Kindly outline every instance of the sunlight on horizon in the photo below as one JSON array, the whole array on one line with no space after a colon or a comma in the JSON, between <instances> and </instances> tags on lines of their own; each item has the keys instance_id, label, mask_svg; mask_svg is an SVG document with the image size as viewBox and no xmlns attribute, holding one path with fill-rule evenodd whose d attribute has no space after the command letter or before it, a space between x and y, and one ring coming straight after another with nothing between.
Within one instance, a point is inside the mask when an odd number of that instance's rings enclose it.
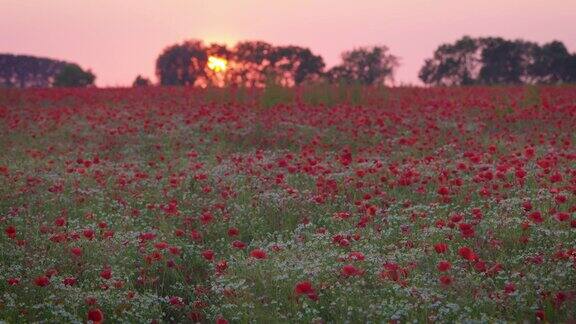
<instances>
[{"instance_id":1,"label":"sunlight on horizon","mask_svg":"<svg viewBox=\"0 0 576 324\"><path fill-rule=\"evenodd\" d=\"M165 1L143 0L87 0L83 1L63 0L0 0L0 32L2 36L0 52L25 54L77 62L83 67L92 69L97 75L96 83L100 86L127 86L140 74L153 78L155 74L155 60L165 47L191 39L203 40L205 44L215 43L232 47L239 41L261 40L276 45L297 45L302 46L323 57L327 69L340 63L342 52L360 46L387 45L392 53L403 59L395 77L398 83L421 84L418 73L425 59L430 57L438 45L455 41L465 35L474 37L499 36L511 39L521 38L540 43L556 39L564 42L570 51L576 51L576 30L570 27L576 16L576 2L572 0L500 0L470 1L444 0L440 1L420 0L403 1L362 0L353 2L321 0L301 0L270 2L262 0L245 0L212 2L201 0L169 0ZM228 70L232 68L229 61Z\"/></svg>"},{"instance_id":2,"label":"sunlight on horizon","mask_svg":"<svg viewBox=\"0 0 576 324\"><path fill-rule=\"evenodd\" d=\"M215 72L222 72L226 70L227 68L228 61L226 59L217 57L215 56L209 56L207 65L209 69L214 71Z\"/></svg>"}]
</instances>

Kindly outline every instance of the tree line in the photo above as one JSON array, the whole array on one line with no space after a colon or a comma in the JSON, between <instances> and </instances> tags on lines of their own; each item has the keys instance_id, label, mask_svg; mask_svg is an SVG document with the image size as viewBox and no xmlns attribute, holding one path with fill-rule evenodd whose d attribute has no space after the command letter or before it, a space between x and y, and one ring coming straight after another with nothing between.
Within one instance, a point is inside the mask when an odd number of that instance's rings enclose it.
<instances>
[{"instance_id":1,"label":"tree line","mask_svg":"<svg viewBox=\"0 0 576 324\"><path fill-rule=\"evenodd\" d=\"M442 44L435 51L432 58L427 59L418 76L425 84L436 85L481 85L504 84L543 84L576 83L576 54L570 53L564 44L559 41L553 41L542 45L524 40L508 40L498 37L490 37L472 38L466 36L451 44Z\"/></svg>"},{"instance_id":2,"label":"tree line","mask_svg":"<svg viewBox=\"0 0 576 324\"><path fill-rule=\"evenodd\" d=\"M326 78L332 81L345 82L357 82L365 84L372 84L381 83L393 76L393 71L398 65L398 59L384 46L362 47L343 53L342 58L342 63L326 71L324 61L322 57L313 53L310 49L298 46L275 46L266 42L258 41L248 41L240 42L231 48L217 44L206 45L200 41L195 40L185 42L167 47L160 55L156 62L156 74L161 85L194 85L198 86L217 85L229 85L251 87L262 87L271 82L284 86L300 85L306 82L316 82ZM226 71L215 71L209 68L208 61L211 56L227 62Z\"/></svg>"},{"instance_id":3,"label":"tree line","mask_svg":"<svg viewBox=\"0 0 576 324\"><path fill-rule=\"evenodd\" d=\"M271 81L281 85L299 85L305 82L325 81L332 83L353 83L365 85L383 84L394 79L394 75L399 65L398 57L390 53L386 46L361 47L342 53L342 63L326 71L325 64L322 57L313 53L309 49L296 46L274 46L265 42L242 41L230 49L223 45L211 44L206 46L200 41L189 41L168 47L161 53L156 62L156 74L161 85L212 85L262 86ZM553 41L540 45L536 43L523 40L509 40L498 37L486 37L474 38L465 36L453 43L443 44L436 49L432 58L426 59L419 73L419 78L424 84L438 86L513 84L549 84L576 83L576 53L570 53L561 41ZM205 66L209 56L221 57L231 63L230 70L223 74L215 73Z\"/></svg>"},{"instance_id":4,"label":"tree line","mask_svg":"<svg viewBox=\"0 0 576 324\"><path fill-rule=\"evenodd\" d=\"M0 87L9 88L35 88L58 87L83 87L93 85L95 80L95 75L89 70L85 71L78 64L45 58L23 55L0 54Z\"/></svg>"},{"instance_id":5,"label":"tree line","mask_svg":"<svg viewBox=\"0 0 576 324\"><path fill-rule=\"evenodd\" d=\"M307 83L351 83L365 85L382 85L394 80L394 75L399 65L399 59L385 46L358 47L341 54L341 63L327 70L323 57L306 48L298 46L277 46L261 41L242 41L231 47L219 44L206 44L198 40L190 40L166 47L156 59L155 70L159 85L168 86L220 86L263 87L270 83L285 86L295 86ZM484 37L474 38L466 36L452 43L441 44L425 62L419 72L419 78L424 84L438 86L511 84L551 84L576 83L576 54L570 52L561 41L552 41L543 45L523 40L509 40L498 37ZM84 70L74 63L22 55L0 54L0 87L81 87L94 85L95 75L89 70ZM153 84L150 80L139 75L133 82L133 86L148 86ZM215 58L226 65L216 69L210 68L210 60Z\"/></svg>"}]
</instances>

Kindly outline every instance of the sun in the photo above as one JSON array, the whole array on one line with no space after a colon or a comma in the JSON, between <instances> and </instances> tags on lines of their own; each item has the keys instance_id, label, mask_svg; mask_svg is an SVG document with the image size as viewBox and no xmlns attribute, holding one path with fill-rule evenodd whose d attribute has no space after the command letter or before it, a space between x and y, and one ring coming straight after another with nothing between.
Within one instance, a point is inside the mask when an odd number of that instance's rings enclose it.
<instances>
[{"instance_id":1,"label":"sun","mask_svg":"<svg viewBox=\"0 0 576 324\"><path fill-rule=\"evenodd\" d=\"M216 72L221 72L226 70L228 62L226 59L213 56L209 56L207 65L209 69L210 69Z\"/></svg>"}]
</instances>

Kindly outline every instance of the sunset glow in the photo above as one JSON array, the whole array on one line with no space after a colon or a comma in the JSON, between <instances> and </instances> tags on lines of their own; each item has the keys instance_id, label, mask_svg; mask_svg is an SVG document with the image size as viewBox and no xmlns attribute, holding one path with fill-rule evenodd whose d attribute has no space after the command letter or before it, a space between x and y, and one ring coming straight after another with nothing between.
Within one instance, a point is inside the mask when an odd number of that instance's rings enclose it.
<instances>
[{"instance_id":1,"label":"sunset glow","mask_svg":"<svg viewBox=\"0 0 576 324\"><path fill-rule=\"evenodd\" d=\"M571 52L576 50L576 28L568 28L576 18L576 3L572 0L524 0L500 0L470 1L448 0L436 1L422 0L400 1L364 0L356 1L302 0L271 2L260 0L240 0L223 3L197 0L170 0L164 1L142 0L88 0L84 1L60 0L42 1L0 0L0 31L3 36L0 45L0 52L24 54L70 60L97 72L97 86L129 86L138 73L155 80L155 60L165 46L191 39L199 39L207 43L214 42L232 47L239 40L262 40L277 45L298 45L307 47L324 58L327 69L339 63L341 52L360 45L387 45L393 53L401 58L401 65L395 77L396 83L419 83L418 72L423 62L439 44L454 41L467 34L474 37L499 36L510 39L521 38L541 43L556 39L563 41Z\"/></svg>"},{"instance_id":2,"label":"sunset glow","mask_svg":"<svg viewBox=\"0 0 576 324\"><path fill-rule=\"evenodd\" d=\"M226 59L213 56L208 57L208 62L207 64L208 68L214 71L215 72L222 72L226 70L228 62Z\"/></svg>"}]
</instances>

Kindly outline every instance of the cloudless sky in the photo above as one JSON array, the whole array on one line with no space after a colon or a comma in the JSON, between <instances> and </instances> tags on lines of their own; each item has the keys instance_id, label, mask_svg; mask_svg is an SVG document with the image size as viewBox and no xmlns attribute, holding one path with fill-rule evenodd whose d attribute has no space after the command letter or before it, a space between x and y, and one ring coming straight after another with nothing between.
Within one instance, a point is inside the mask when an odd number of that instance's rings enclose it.
<instances>
[{"instance_id":1,"label":"cloudless sky","mask_svg":"<svg viewBox=\"0 0 576 324\"><path fill-rule=\"evenodd\" d=\"M187 39L200 39L233 45L237 40L264 40L276 45L299 45L311 48L313 52L322 55L329 67L338 63L342 51L364 45L387 45L393 53L401 58L401 66L396 74L397 83L418 83L418 71L423 62L440 43L451 42L464 35L477 36L502 36L508 38L521 38L542 43L555 39L563 41L572 52L576 52L576 0L358 0L350 1L327 0L0 0L0 52L36 55L72 61L96 72L98 86L123 86L131 84L138 73L154 79L154 60L165 46Z\"/></svg>"}]
</instances>

